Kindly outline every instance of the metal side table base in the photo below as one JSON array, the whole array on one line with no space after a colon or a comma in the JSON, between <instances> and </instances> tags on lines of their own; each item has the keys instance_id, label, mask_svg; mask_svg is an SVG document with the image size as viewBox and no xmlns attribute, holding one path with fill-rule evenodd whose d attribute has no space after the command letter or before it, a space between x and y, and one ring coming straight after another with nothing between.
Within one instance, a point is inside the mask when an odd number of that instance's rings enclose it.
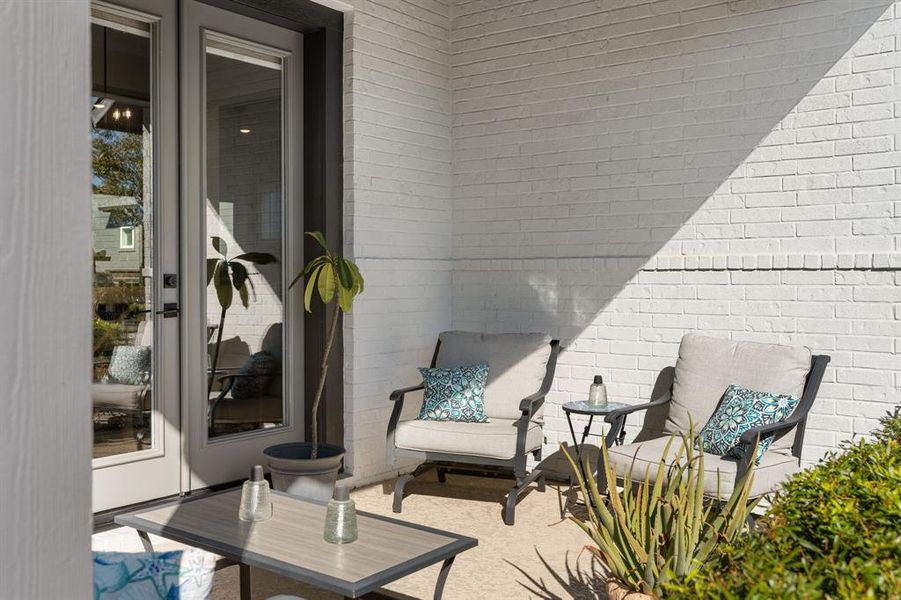
<instances>
[{"instance_id":1,"label":"metal side table base","mask_svg":"<svg viewBox=\"0 0 901 600\"><path fill-rule=\"evenodd\" d=\"M604 416L615 410L627 407L628 404L617 402L609 402L602 406L593 405L583 401L572 401L562 405L569 427L575 448L577 463L584 479L588 480L588 475L585 471L585 467L582 456L584 444L590 433L591 427L595 416ZM587 415L589 419L582 432L581 439L577 437L572 421L572 414L581 415ZM594 476L597 481L602 474L599 463L595 468ZM617 438L617 444L621 445L625 436L625 428ZM572 476L570 480L572 486Z\"/></svg>"}]
</instances>

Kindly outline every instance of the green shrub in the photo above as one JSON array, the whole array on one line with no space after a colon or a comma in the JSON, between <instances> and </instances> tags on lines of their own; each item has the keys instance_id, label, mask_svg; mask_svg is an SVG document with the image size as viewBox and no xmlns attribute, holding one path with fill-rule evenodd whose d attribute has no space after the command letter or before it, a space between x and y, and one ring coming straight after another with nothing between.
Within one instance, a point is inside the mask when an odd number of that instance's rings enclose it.
<instances>
[{"instance_id":1,"label":"green shrub","mask_svg":"<svg viewBox=\"0 0 901 600\"><path fill-rule=\"evenodd\" d=\"M93 353L95 357L103 356L107 357L111 354L114 347L123 343L126 339L126 333L124 325L120 322L116 321L107 321L94 316L93 323Z\"/></svg>"},{"instance_id":2,"label":"green shrub","mask_svg":"<svg viewBox=\"0 0 901 600\"><path fill-rule=\"evenodd\" d=\"M758 529L730 544L720 546L704 567L685 582L669 584L667 598L722 598L726 599L765 598L901 598L901 408L882 419L882 425L871 440L844 444L841 452L831 454L814 467L793 477L776 497L767 516L759 521Z\"/></svg>"}]
</instances>

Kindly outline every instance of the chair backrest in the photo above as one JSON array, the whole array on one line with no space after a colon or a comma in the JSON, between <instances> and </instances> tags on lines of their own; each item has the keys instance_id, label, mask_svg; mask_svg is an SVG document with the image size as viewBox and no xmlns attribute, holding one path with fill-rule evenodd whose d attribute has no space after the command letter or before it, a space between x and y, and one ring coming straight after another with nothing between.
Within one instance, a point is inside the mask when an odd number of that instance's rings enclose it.
<instances>
[{"instance_id":1,"label":"chair backrest","mask_svg":"<svg viewBox=\"0 0 901 600\"><path fill-rule=\"evenodd\" d=\"M545 334L535 333L516 333L490 334L460 331L448 331L440 334L432 366L447 368L485 363L489 368L485 396L485 413L489 418L518 419L522 414L519 408L522 399L539 391L548 369L548 363L551 352L551 338Z\"/></svg>"},{"instance_id":2,"label":"chair backrest","mask_svg":"<svg viewBox=\"0 0 901 600\"><path fill-rule=\"evenodd\" d=\"M664 433L687 433L692 423L697 433L713 414L727 387L733 383L749 389L802 397L811 367L812 354L809 348L722 339L696 334L686 334L682 340L674 373L672 398L663 428ZM788 454L796 437L793 432L774 441L770 449Z\"/></svg>"}]
</instances>

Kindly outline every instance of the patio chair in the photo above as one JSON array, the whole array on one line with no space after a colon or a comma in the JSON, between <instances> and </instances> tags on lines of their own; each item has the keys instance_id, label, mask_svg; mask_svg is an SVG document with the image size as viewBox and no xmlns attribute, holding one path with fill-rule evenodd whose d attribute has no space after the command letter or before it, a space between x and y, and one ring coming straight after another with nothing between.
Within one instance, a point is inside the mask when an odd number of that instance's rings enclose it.
<instances>
[{"instance_id":1,"label":"patio chair","mask_svg":"<svg viewBox=\"0 0 901 600\"><path fill-rule=\"evenodd\" d=\"M228 428L257 427L280 423L284 420L282 390L283 385L281 368L282 356L282 327L280 322L270 326L262 341L260 351L240 359L243 364L237 368L226 361L222 371L231 371L215 378L219 388L212 390L209 397L208 420L209 435L214 436ZM238 338L235 346L247 348L247 344Z\"/></svg>"},{"instance_id":2,"label":"patio chair","mask_svg":"<svg viewBox=\"0 0 901 600\"><path fill-rule=\"evenodd\" d=\"M727 498L751 466L755 453L750 451L765 434L774 434L774 440L755 468L750 497L760 497L778 489L786 478L800 470L800 459L807 416L813 404L830 357L825 355L812 355L809 348L727 340L689 333L682 339L675 368L666 369L655 387L654 399L648 403L613 411L604 418L610 426L605 438L609 460L620 476L632 467L634 479L643 478L647 471L653 483L661 460L670 463L681 446L680 439L673 440L665 457L664 450L673 435L687 434L693 429L696 434L711 417L729 384L737 384L748 389L795 396L800 402L789 417L783 421L750 429L741 436L741 443L748 449L743 460L704 453L705 495L722 501ZM646 410L642 428L633 443L621 445L627 415ZM608 490L603 468L598 468L598 487L602 493Z\"/></svg>"},{"instance_id":3,"label":"patio chair","mask_svg":"<svg viewBox=\"0 0 901 600\"><path fill-rule=\"evenodd\" d=\"M153 341L153 332L152 321L142 321L134 338L134 346L117 346L110 361L95 361L95 367L101 367L106 371L100 380L92 382L91 389L93 413L95 418L104 414L131 416L134 420L137 449L141 449L145 442L147 431L146 417L151 409L152 382L149 367L149 358ZM126 353L137 347L146 351L147 365L141 365L142 370L139 375L133 374L125 381L115 378L116 364L122 356L122 361L127 368L134 358Z\"/></svg>"},{"instance_id":4,"label":"patio chair","mask_svg":"<svg viewBox=\"0 0 901 600\"><path fill-rule=\"evenodd\" d=\"M393 511L401 513L405 485L419 475L431 469L437 469L439 482L444 482L446 473L477 474L514 471L515 483L507 496L503 522L514 525L516 502L527 486L537 481L539 491L544 491L544 474L538 468L527 473L527 455L540 460L543 441L543 402L552 384L560 344L543 334L486 334L457 331L440 333L430 367L446 368L485 363L489 368L484 400L488 423L468 423L448 421L400 420L406 395L424 388L422 384L394 391L389 398L394 404L387 431L387 462L393 465L397 456L417 458L423 462L414 472L401 476L395 485Z\"/></svg>"}]
</instances>

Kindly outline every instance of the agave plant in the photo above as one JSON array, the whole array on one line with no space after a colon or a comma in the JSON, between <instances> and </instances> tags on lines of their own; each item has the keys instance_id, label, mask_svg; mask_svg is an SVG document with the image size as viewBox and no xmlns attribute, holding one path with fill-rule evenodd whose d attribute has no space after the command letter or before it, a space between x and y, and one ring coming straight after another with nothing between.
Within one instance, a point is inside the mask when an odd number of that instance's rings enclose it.
<instances>
[{"instance_id":1,"label":"agave plant","mask_svg":"<svg viewBox=\"0 0 901 600\"><path fill-rule=\"evenodd\" d=\"M213 248L222 256L207 258L206 269L206 277L207 285L214 284L221 310L216 342L212 359L208 385L208 389L212 390L216 374L226 315L233 302L234 294L236 290L244 309L248 308L250 296L253 291L253 284L244 262L261 265L277 262L276 257L269 253L252 252L244 253L229 259L227 243L221 237L211 236Z\"/></svg>"},{"instance_id":2,"label":"agave plant","mask_svg":"<svg viewBox=\"0 0 901 600\"><path fill-rule=\"evenodd\" d=\"M603 463L607 481L611 482L607 506L593 478L586 478L566 449L562 448L576 475L589 514L586 520L571 517L594 542L588 549L606 564L614 581L636 592L659 597L664 583L670 580L684 581L704 563L718 544L732 542L743 532L748 516L759 501L749 499L753 475L750 470L725 502L704 501L704 453L694 449L690 436L682 435L680 447L669 465L661 461L651 484L649 467L637 485L632 472L634 464L624 473L622 492L616 489L617 471L607 459L607 449L602 445ZM671 445L676 438L670 438L663 455L668 457ZM584 473L592 472L586 459Z\"/></svg>"},{"instance_id":3,"label":"agave plant","mask_svg":"<svg viewBox=\"0 0 901 600\"><path fill-rule=\"evenodd\" d=\"M301 278L306 278L304 297L304 304L306 312L312 312L311 304L314 290L318 290L319 296L323 304L327 305L332 302L337 302L328 330L328 334L321 363L320 375L312 407L312 421L311 458L317 458L319 449L318 412L328 370L328 359L335 337L338 323L342 313L351 311L354 298L364 290L364 281L357 266L351 261L330 250L324 237L320 232L305 232L323 248L324 254L309 261L304 268L294 279L288 287L294 286Z\"/></svg>"}]
</instances>

